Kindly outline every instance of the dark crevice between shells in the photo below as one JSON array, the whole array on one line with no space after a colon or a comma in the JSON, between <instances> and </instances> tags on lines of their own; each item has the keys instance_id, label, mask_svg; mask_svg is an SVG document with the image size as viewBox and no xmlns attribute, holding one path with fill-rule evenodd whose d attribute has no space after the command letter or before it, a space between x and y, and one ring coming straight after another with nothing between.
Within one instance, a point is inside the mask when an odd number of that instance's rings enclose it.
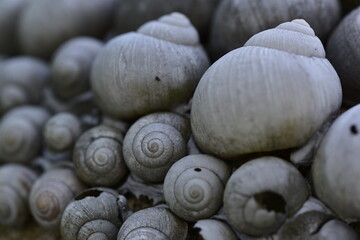
<instances>
[{"instance_id":1,"label":"dark crevice between shells","mask_svg":"<svg viewBox=\"0 0 360 240\"><path fill-rule=\"evenodd\" d=\"M254 197L257 202L262 208L267 210L270 211L274 211L276 212L285 214L286 212L286 203L283 197L280 195L271 191L265 191L254 195Z\"/></svg>"},{"instance_id":2,"label":"dark crevice between shells","mask_svg":"<svg viewBox=\"0 0 360 240\"><path fill-rule=\"evenodd\" d=\"M201 236L200 232L201 230L202 229L198 227L194 227L193 225L189 227L188 236L188 240L203 240L205 239Z\"/></svg>"},{"instance_id":3,"label":"dark crevice between shells","mask_svg":"<svg viewBox=\"0 0 360 240\"><path fill-rule=\"evenodd\" d=\"M85 191L81 193L77 196L76 195L75 200L81 200L89 196L92 197L98 197L103 191L98 190L95 189L91 190Z\"/></svg>"}]
</instances>

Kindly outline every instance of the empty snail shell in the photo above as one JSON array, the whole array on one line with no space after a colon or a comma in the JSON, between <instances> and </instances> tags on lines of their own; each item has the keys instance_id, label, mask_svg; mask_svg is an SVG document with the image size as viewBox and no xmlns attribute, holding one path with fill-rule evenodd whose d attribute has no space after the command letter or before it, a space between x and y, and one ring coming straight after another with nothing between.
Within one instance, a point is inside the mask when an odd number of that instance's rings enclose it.
<instances>
[{"instance_id":1,"label":"empty snail shell","mask_svg":"<svg viewBox=\"0 0 360 240\"><path fill-rule=\"evenodd\" d=\"M32 104L39 104L41 100L43 90L49 80L50 74L49 68L46 63L36 58L25 56L11 57L3 61L0 66L0 113L4 113L9 110L19 105Z\"/></svg>"},{"instance_id":2,"label":"empty snail shell","mask_svg":"<svg viewBox=\"0 0 360 240\"><path fill-rule=\"evenodd\" d=\"M37 177L37 173L27 167L17 164L7 164L0 167L0 225L3 225L17 227L24 225L30 217L30 213L28 205L28 199L30 194L30 190Z\"/></svg>"},{"instance_id":3,"label":"empty snail shell","mask_svg":"<svg viewBox=\"0 0 360 240\"><path fill-rule=\"evenodd\" d=\"M231 229L229 225L222 221L214 219L203 219L205 220L201 220L197 221L194 227L200 229L199 235L201 236L203 240L236 240L238 239L235 234L233 230Z\"/></svg>"},{"instance_id":4,"label":"empty snail shell","mask_svg":"<svg viewBox=\"0 0 360 240\"><path fill-rule=\"evenodd\" d=\"M209 155L199 154L195 154L184 157L175 163L169 170L164 181L164 196L166 202L174 213L180 217L188 221L195 221L208 218L215 214L219 209L222 203L223 192L227 181L231 174L231 167L221 160Z\"/></svg>"},{"instance_id":5,"label":"empty snail shell","mask_svg":"<svg viewBox=\"0 0 360 240\"><path fill-rule=\"evenodd\" d=\"M123 222L122 210L119 201L122 201L123 197L118 195L114 190L100 188L98 189L88 189L76 196L74 201L73 201L66 207L61 220L61 235L63 240L72 240L76 239L79 240L109 240L116 239L117 234L121 225Z\"/></svg>"},{"instance_id":6,"label":"empty snail shell","mask_svg":"<svg viewBox=\"0 0 360 240\"><path fill-rule=\"evenodd\" d=\"M42 226L47 228L51 228L56 230L60 230L60 223L62 214L66 207L78 193L79 193L86 188L77 177L72 169L62 167L64 168L55 168L47 171L37 180L31 190L29 202L31 212L37 222Z\"/></svg>"},{"instance_id":7,"label":"empty snail shell","mask_svg":"<svg viewBox=\"0 0 360 240\"><path fill-rule=\"evenodd\" d=\"M85 132L78 138L74 148L73 159L76 172L80 179L86 183L93 186L117 186L127 173L127 168L123 159L122 149L123 137L122 133L117 130L117 129L101 125L90 129Z\"/></svg>"},{"instance_id":8,"label":"empty snail shell","mask_svg":"<svg viewBox=\"0 0 360 240\"><path fill-rule=\"evenodd\" d=\"M65 42L56 52L52 62L51 68L52 76L51 80L52 88L55 93L60 99L67 100L87 91L90 89L90 70L93 62L99 50L101 49L103 44L99 41L93 38L87 37L77 37Z\"/></svg>"},{"instance_id":9,"label":"empty snail shell","mask_svg":"<svg viewBox=\"0 0 360 240\"><path fill-rule=\"evenodd\" d=\"M45 145L52 151L57 152L62 152L71 150L75 143L78 137L82 132L81 124L79 120L75 115L68 113L59 113L51 117L45 124L43 132Z\"/></svg>"},{"instance_id":10,"label":"empty snail shell","mask_svg":"<svg viewBox=\"0 0 360 240\"><path fill-rule=\"evenodd\" d=\"M243 165L234 172L227 183L224 194L224 209L228 217L230 223L239 231L251 235L258 236L270 234L277 230L284 222L287 218L292 216L297 212L308 197L309 193L305 180L297 169L289 163L281 159L274 157L262 157L248 162Z\"/></svg>"},{"instance_id":11,"label":"empty snail shell","mask_svg":"<svg viewBox=\"0 0 360 240\"><path fill-rule=\"evenodd\" d=\"M190 99L201 76L209 65L206 53L199 43L199 38L196 30L185 16L179 13L162 16L158 21L151 21L143 25L135 32L123 34L109 41L97 56L92 68L91 79L91 84L97 104L104 113L115 118L124 119L135 119L143 115L158 111L168 110L177 105Z\"/></svg>"},{"instance_id":12,"label":"empty snail shell","mask_svg":"<svg viewBox=\"0 0 360 240\"><path fill-rule=\"evenodd\" d=\"M38 155L41 148L42 136L42 128L46 121L50 116L46 110L40 107L30 106L20 106L6 113L2 119L0 126L0 159L9 162L28 162Z\"/></svg>"},{"instance_id":13,"label":"empty snail shell","mask_svg":"<svg viewBox=\"0 0 360 240\"><path fill-rule=\"evenodd\" d=\"M125 221L121 227L116 240L148 239L156 239L183 240L187 239L187 234L188 226L186 222L180 219L175 215L168 209L164 207L153 207L138 211L133 214Z\"/></svg>"},{"instance_id":14,"label":"empty snail shell","mask_svg":"<svg viewBox=\"0 0 360 240\"><path fill-rule=\"evenodd\" d=\"M168 112L161 113L155 113L147 115L139 119L133 124L125 135L123 147L123 154L126 164L131 172L143 180L149 182L161 182L163 181L168 170L172 165L175 162L187 154L187 143L190 133L190 124L188 120L177 114Z\"/></svg>"},{"instance_id":15,"label":"empty snail shell","mask_svg":"<svg viewBox=\"0 0 360 240\"><path fill-rule=\"evenodd\" d=\"M206 72L201 79L192 99L191 118L192 132L197 144L204 152L213 154L223 158L236 158L241 155L285 149L301 146L334 114L339 110L342 98L341 88L339 78L334 69L325 57L325 52L321 42L315 35L310 26L303 20L297 20L284 23L273 29L267 30L255 35L242 47L227 54L214 63Z\"/></svg>"}]
</instances>

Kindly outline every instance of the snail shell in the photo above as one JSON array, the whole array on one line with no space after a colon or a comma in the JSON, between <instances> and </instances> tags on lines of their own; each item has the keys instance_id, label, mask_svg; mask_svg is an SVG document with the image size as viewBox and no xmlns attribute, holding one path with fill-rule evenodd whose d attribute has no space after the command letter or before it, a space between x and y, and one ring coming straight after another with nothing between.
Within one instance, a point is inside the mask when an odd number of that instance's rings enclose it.
<instances>
[{"instance_id":1,"label":"snail shell","mask_svg":"<svg viewBox=\"0 0 360 240\"><path fill-rule=\"evenodd\" d=\"M36 58L25 56L11 57L3 61L0 66L0 113L4 113L9 110L19 105L32 104L39 104L41 100L43 90L49 79L49 68L46 63Z\"/></svg>"},{"instance_id":2,"label":"snail shell","mask_svg":"<svg viewBox=\"0 0 360 240\"><path fill-rule=\"evenodd\" d=\"M204 152L213 154L223 158L235 158L245 154L273 151L301 146L312 137L315 132L340 108L342 97L340 82L337 74L325 56L324 48L312 29L304 20L295 20L291 22L284 23L275 28L256 34L241 48L232 51L221 58L212 65L202 77L197 87L192 100L191 120L192 132L197 144Z\"/></svg>"},{"instance_id":3,"label":"snail shell","mask_svg":"<svg viewBox=\"0 0 360 240\"><path fill-rule=\"evenodd\" d=\"M121 227L116 240L148 239L161 240L161 239L178 240L183 240L187 239L187 234L188 226L186 222L180 219L169 210L169 209L161 207L153 207L138 211L133 214L125 221Z\"/></svg>"},{"instance_id":4,"label":"snail shell","mask_svg":"<svg viewBox=\"0 0 360 240\"><path fill-rule=\"evenodd\" d=\"M238 239L233 231L230 227L229 225L222 221L214 219L203 219L205 220L201 220L197 221L194 227L200 229L199 235L201 236L203 240L236 240Z\"/></svg>"},{"instance_id":5,"label":"snail shell","mask_svg":"<svg viewBox=\"0 0 360 240\"><path fill-rule=\"evenodd\" d=\"M82 131L81 124L79 120L75 115L68 113L59 113L51 117L46 123L44 127L43 133L45 144L51 151L58 152L62 152L66 151L71 150Z\"/></svg>"},{"instance_id":6,"label":"snail shell","mask_svg":"<svg viewBox=\"0 0 360 240\"><path fill-rule=\"evenodd\" d=\"M116 239L117 234L123 221L121 210L117 201L122 201L122 196L118 196L112 189L89 189L79 194L66 208L61 219L61 235L63 240L105 240Z\"/></svg>"},{"instance_id":7,"label":"snail shell","mask_svg":"<svg viewBox=\"0 0 360 240\"><path fill-rule=\"evenodd\" d=\"M84 186L79 180L72 169L68 168L56 168L48 171L41 176L35 183L31 190L29 202L31 212L37 222L43 227L55 229L59 229L62 214L66 207L76 195L86 188Z\"/></svg>"},{"instance_id":8,"label":"snail shell","mask_svg":"<svg viewBox=\"0 0 360 240\"><path fill-rule=\"evenodd\" d=\"M50 116L46 110L40 107L30 106L21 106L9 111L2 119L0 126L0 158L5 161L10 162L20 162L24 163L30 161L37 156L41 148L42 136L42 127Z\"/></svg>"},{"instance_id":9,"label":"snail shell","mask_svg":"<svg viewBox=\"0 0 360 240\"><path fill-rule=\"evenodd\" d=\"M328 34L333 30L340 18L341 10L339 0L325 0L315 1L293 0L285 1L281 0L263 1L233 0L222 0L219 4L214 16L210 31L209 44L208 50L211 57L215 60L232 50L242 46L251 36L267 29L272 28L283 22L290 21L299 18L305 19L314 28L316 35L325 40Z\"/></svg>"},{"instance_id":10,"label":"snail shell","mask_svg":"<svg viewBox=\"0 0 360 240\"><path fill-rule=\"evenodd\" d=\"M179 13L162 16L158 21L151 21L143 25L135 32L126 33L115 38L108 42L95 59L91 75L91 84L97 104L104 113L115 118L124 119L135 119L143 115L158 111L168 110L177 105L190 99L201 76L209 65L206 53L199 43L199 38L196 30L185 16Z\"/></svg>"},{"instance_id":11,"label":"snail shell","mask_svg":"<svg viewBox=\"0 0 360 240\"><path fill-rule=\"evenodd\" d=\"M70 39L79 36L89 36L102 37L106 32L110 26L114 11L115 0L105 0L101 1L95 0L78 0L75 2L72 0L60 0L55 2L52 0L38 0L36 1L30 1L28 6L24 10L20 18L18 27L19 41L22 49L26 54L38 56L45 58L49 58L53 53L61 44Z\"/></svg>"},{"instance_id":12,"label":"snail shell","mask_svg":"<svg viewBox=\"0 0 360 240\"><path fill-rule=\"evenodd\" d=\"M177 114L168 112L161 113L155 113L147 115L137 120L130 128L126 134L124 139L123 152L124 159L131 172L143 180L149 182L162 182L164 179L167 172L173 163L186 155L187 151L187 143L190 133L190 124L188 120Z\"/></svg>"},{"instance_id":13,"label":"snail shell","mask_svg":"<svg viewBox=\"0 0 360 240\"><path fill-rule=\"evenodd\" d=\"M360 141L359 134L360 124L359 126L360 116L360 104L348 110L337 118L326 134L317 150L312 167L312 175L314 188L318 197L343 219L360 219L360 208L359 204L360 198L360 190L358 187L357 177L360 170L360 165L358 158L360 151L359 147Z\"/></svg>"},{"instance_id":14,"label":"snail shell","mask_svg":"<svg viewBox=\"0 0 360 240\"><path fill-rule=\"evenodd\" d=\"M0 225L4 225L8 226L17 227L23 226L30 217L30 213L28 205L28 199L30 194L30 190L37 177L37 173L27 167L17 164L7 164L0 167Z\"/></svg>"},{"instance_id":15,"label":"snail shell","mask_svg":"<svg viewBox=\"0 0 360 240\"><path fill-rule=\"evenodd\" d=\"M258 236L270 234L278 229L284 222L289 217L293 216L307 199L309 194L306 182L299 171L291 164L281 159L274 157L262 157L248 162L244 164L233 173L226 185L224 196L224 209L228 217L230 223L239 231L251 235Z\"/></svg>"},{"instance_id":16,"label":"snail shell","mask_svg":"<svg viewBox=\"0 0 360 240\"><path fill-rule=\"evenodd\" d=\"M57 51L53 59L51 68L52 74L51 82L53 91L61 99L68 100L76 96L89 90L90 88L89 78L91 66L98 52L103 46L102 42L90 37L77 37L65 42Z\"/></svg>"},{"instance_id":17,"label":"snail shell","mask_svg":"<svg viewBox=\"0 0 360 240\"><path fill-rule=\"evenodd\" d=\"M123 158L122 151L123 135L117 129L101 125L90 129L83 133L78 139L74 147L73 160L76 172L80 179L86 183L93 186L117 186L119 183L127 173L127 169Z\"/></svg>"},{"instance_id":18,"label":"snail shell","mask_svg":"<svg viewBox=\"0 0 360 240\"><path fill-rule=\"evenodd\" d=\"M175 163L169 170L164 181L164 197L171 210L178 216L188 221L196 221L202 219L208 218L215 214L219 209L222 203L222 197L226 183L231 174L231 168L223 161L208 155L200 154L195 154L184 157Z\"/></svg>"}]
</instances>

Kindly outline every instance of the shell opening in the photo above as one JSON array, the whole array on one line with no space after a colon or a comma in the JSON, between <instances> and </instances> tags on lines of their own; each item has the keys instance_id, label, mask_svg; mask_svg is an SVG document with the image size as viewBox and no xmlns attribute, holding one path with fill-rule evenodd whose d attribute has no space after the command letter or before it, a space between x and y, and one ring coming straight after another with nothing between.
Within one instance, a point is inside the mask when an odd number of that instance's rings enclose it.
<instances>
[{"instance_id":1,"label":"shell opening","mask_svg":"<svg viewBox=\"0 0 360 240\"><path fill-rule=\"evenodd\" d=\"M94 189L90 189L92 190L85 191L81 193L77 196L76 195L75 200L81 200L87 197L98 197L103 191L98 190Z\"/></svg>"},{"instance_id":2,"label":"shell opening","mask_svg":"<svg viewBox=\"0 0 360 240\"><path fill-rule=\"evenodd\" d=\"M262 208L267 210L268 211L274 211L276 212L285 214L286 212L286 203L283 197L280 195L271 191L265 191L254 195L254 197L257 202Z\"/></svg>"},{"instance_id":3,"label":"shell opening","mask_svg":"<svg viewBox=\"0 0 360 240\"><path fill-rule=\"evenodd\" d=\"M357 126L355 125L351 125L350 127L350 131L352 135L357 135L358 131Z\"/></svg>"},{"instance_id":4,"label":"shell opening","mask_svg":"<svg viewBox=\"0 0 360 240\"><path fill-rule=\"evenodd\" d=\"M199 168L195 168L194 171L199 172L201 172L201 169Z\"/></svg>"}]
</instances>

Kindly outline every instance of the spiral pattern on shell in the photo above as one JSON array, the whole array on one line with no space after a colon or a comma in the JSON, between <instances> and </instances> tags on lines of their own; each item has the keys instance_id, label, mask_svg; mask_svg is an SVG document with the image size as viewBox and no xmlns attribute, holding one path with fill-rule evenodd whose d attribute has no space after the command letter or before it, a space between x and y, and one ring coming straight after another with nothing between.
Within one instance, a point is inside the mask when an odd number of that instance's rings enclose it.
<instances>
[{"instance_id":1,"label":"spiral pattern on shell","mask_svg":"<svg viewBox=\"0 0 360 240\"><path fill-rule=\"evenodd\" d=\"M190 155L183 158L176 162L169 170L164 181L164 197L171 210L180 217L188 221L194 221L207 218L215 214L222 204L222 198L226 183L231 173L231 169L227 164L220 160L208 155L198 154L196 155Z\"/></svg>"},{"instance_id":2,"label":"spiral pattern on shell","mask_svg":"<svg viewBox=\"0 0 360 240\"><path fill-rule=\"evenodd\" d=\"M145 116L133 124L126 134L124 141L123 151L124 159L131 172L143 180L149 182L162 182L168 170L174 162L185 156L187 152L187 148L186 144L190 133L190 126L188 120L177 114L163 112L165 113L156 113Z\"/></svg>"},{"instance_id":3,"label":"spiral pattern on shell","mask_svg":"<svg viewBox=\"0 0 360 240\"><path fill-rule=\"evenodd\" d=\"M80 179L92 186L116 186L127 173L127 169L123 159L122 150L123 136L117 129L100 125L85 132L79 137L74 147L73 160L76 172Z\"/></svg>"}]
</instances>

